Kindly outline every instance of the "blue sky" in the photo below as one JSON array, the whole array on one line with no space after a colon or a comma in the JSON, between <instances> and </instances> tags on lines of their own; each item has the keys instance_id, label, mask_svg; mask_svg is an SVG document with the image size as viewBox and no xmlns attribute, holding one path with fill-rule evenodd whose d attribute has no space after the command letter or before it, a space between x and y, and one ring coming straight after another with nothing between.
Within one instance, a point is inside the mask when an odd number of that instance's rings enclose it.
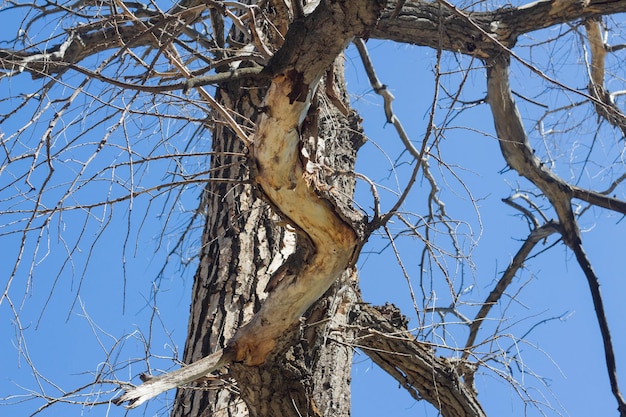
<instances>
[{"instance_id":1,"label":"blue sky","mask_svg":"<svg viewBox=\"0 0 626 417\"><path fill-rule=\"evenodd\" d=\"M184 268L174 259L159 274L197 202L198 188L190 187L178 204L142 197L115 205L112 211L99 208L90 213L70 212L50 223L43 236L32 272L27 255L12 284L11 300L18 311L22 333L16 333L17 322L7 301L0 304L0 392L2 415L28 416L45 402L30 398L29 391L59 396L93 380L93 375L106 368L107 358L112 352L118 379L130 379L149 368L155 373L177 367L173 359L180 356L184 345L194 265ZM501 323L502 336L493 341L538 376L513 370L513 376L527 387L530 395L538 401L548 401L557 412L572 415L617 415L615 402L610 393L598 331L586 282L570 252L559 245L529 261L509 290L517 298L492 312L490 328ZM444 187L441 196L452 217L464 219L469 224L458 229L461 237L473 231L472 240L463 240L472 251L474 265L453 262L456 290L468 288L463 309L469 315L485 297L529 232L524 220L511 208L501 202L515 187L532 188L512 172L499 173L506 167L495 140L487 106L483 104L459 113L440 142L440 152L460 181L445 168L435 170ZM370 41L369 46L379 77L397 97L393 107L412 139L418 143L425 129L433 87L434 52L427 49ZM601 280L620 371L625 369L626 330L620 320L625 312L621 297L626 291L620 259L624 251L624 225L619 216L596 208L585 214L583 242ZM372 93L353 48L346 55L348 81L355 107L361 112L370 141L361 151L358 170L393 190L396 186L388 161L401 157L401 145L392 127L385 124L381 98ZM353 377L353 416L394 415L398 416L437 415L428 405L413 400L360 352L355 358ZM408 287L391 251L379 238L372 238L358 262L365 301L375 303L394 302L412 319L409 326L419 323L408 293ZM509 382L486 370L477 376L477 388L488 415L556 415L550 408L525 406ZM5 234L7 216L2 216L0 282L2 289L12 269L20 234ZM104 405L90 407L56 404L40 414L46 416L87 414L117 416L126 413L122 408ZM399 238L398 243L413 286L418 284L420 242ZM582 83L571 48L561 46L555 50L554 58L575 87ZM514 88L532 97L546 85L524 69L515 66ZM484 70L471 71L463 98L468 101L485 97ZM420 211L429 186L423 181L403 207L408 211ZM140 172L147 184L162 181L169 166L157 163ZM0 80L0 88L33 89L39 85L23 75L12 80ZM462 325L450 325L445 342L462 346L466 336ZM81 190L80 198L97 201L109 189L106 183ZM160 414L173 392L150 403L144 411L147 415ZM432 290L444 306L448 295L444 285L433 276ZM461 70L469 65L468 59L445 54L446 63ZM537 107L518 100L523 117L537 116ZM196 229L182 253L192 257L199 235ZM401 163L395 169L401 187L411 167ZM572 148L571 136L554 143L563 155ZM123 154L110 150L98 156L100 165ZM67 252L82 230L83 236L68 265ZM367 208L371 200L364 188L359 189L358 202ZM26 254L33 253L37 232L28 234ZM481 212L478 217L463 184L471 189ZM97 395L88 389L90 401L106 401L112 394ZM446 78L447 87L458 86L462 73ZM150 155L153 142L138 143L137 150ZM94 144L108 129L104 124L91 140ZM0 128L6 135L15 127L7 123ZM6 170L0 178L2 187L9 181ZM63 165L70 175L75 168L70 162ZM0 199L0 210L12 204ZM515 339L531 330L524 342ZM556 167L561 173L569 170L564 164ZM40 374L34 377L29 359ZM143 415L141 408L128 415ZM576 131L584 139L588 131ZM201 164L202 157L189 162ZM389 228L400 230L396 222ZM381 194L392 200L392 193ZM147 347L151 356L145 361Z\"/></svg>"}]
</instances>

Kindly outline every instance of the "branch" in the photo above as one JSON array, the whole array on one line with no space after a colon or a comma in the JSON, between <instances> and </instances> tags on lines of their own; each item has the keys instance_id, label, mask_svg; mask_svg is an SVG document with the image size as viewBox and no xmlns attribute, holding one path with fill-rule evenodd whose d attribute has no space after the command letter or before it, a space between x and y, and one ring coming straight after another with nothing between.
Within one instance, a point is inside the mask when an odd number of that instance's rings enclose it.
<instances>
[{"instance_id":1,"label":"branch","mask_svg":"<svg viewBox=\"0 0 626 417\"><path fill-rule=\"evenodd\" d=\"M492 307L496 305L507 288L511 283L517 272L521 268L535 246L539 242L558 230L558 224L552 221L534 229L524 242L522 246L518 251L494 288L485 301L477 314L469 326L469 335L467 340L462 358L467 359L474 344L479 330L484 320L488 315Z\"/></svg>"},{"instance_id":2,"label":"branch","mask_svg":"<svg viewBox=\"0 0 626 417\"><path fill-rule=\"evenodd\" d=\"M423 156L424 148L421 152L416 149L410 140L400 121L393 111L392 103L395 98L386 85L382 84L375 73L374 67L364 42L361 38L353 40L354 45L356 46L360 56L370 83L375 93L383 97L384 103L384 109L387 123L393 124L404 145L407 150L416 160L418 165Z\"/></svg>"},{"instance_id":3,"label":"branch","mask_svg":"<svg viewBox=\"0 0 626 417\"><path fill-rule=\"evenodd\" d=\"M406 329L406 322L400 318L399 310L393 306L373 307L367 304L359 304L359 313L355 320L360 330L355 344L386 372L394 378L417 400L424 399L440 410L442 417L479 417L486 416L478 400L476 392L463 376L471 373L472 365L463 360L455 362L435 355L430 346L415 339Z\"/></svg>"},{"instance_id":4,"label":"branch","mask_svg":"<svg viewBox=\"0 0 626 417\"><path fill-rule=\"evenodd\" d=\"M572 190L572 196L593 205L600 207L626 215L626 201L621 200L604 195L601 193L577 187L578 186L571 186Z\"/></svg>"},{"instance_id":5,"label":"branch","mask_svg":"<svg viewBox=\"0 0 626 417\"><path fill-rule=\"evenodd\" d=\"M546 168L534 154L531 149L518 111L512 96L508 80L508 57L502 56L490 61L487 76L488 96L502 153L509 166L536 185L550 201L558 216L561 229L561 234L566 245L573 250L589 284L603 341L606 361L612 391L617 401L621 416L626 417L626 404L620 392L617 380L613 347L596 276L583 250L579 227L571 207L571 198L575 196L592 198L573 187ZM599 202L599 195L594 195Z\"/></svg>"},{"instance_id":6,"label":"branch","mask_svg":"<svg viewBox=\"0 0 626 417\"><path fill-rule=\"evenodd\" d=\"M149 377L143 374L141 379L144 383L139 386L127 388L125 393L121 396L112 401L114 404L119 405L128 401L127 408L134 408L148 400L168 390L182 386L207 376L212 372L216 371L232 362L234 358L234 351L228 349L222 349L191 364L174 371L154 377Z\"/></svg>"},{"instance_id":7,"label":"branch","mask_svg":"<svg viewBox=\"0 0 626 417\"><path fill-rule=\"evenodd\" d=\"M99 80L106 83L128 90L152 93L160 93L180 90L185 94L191 89L209 85L215 85L240 79L255 77L259 78L262 68L260 67L246 67L204 76L193 76L181 82L153 86L141 84L128 83L117 79L105 76L100 73L93 71L81 66L73 64L67 64L67 68L70 68L90 78Z\"/></svg>"},{"instance_id":8,"label":"branch","mask_svg":"<svg viewBox=\"0 0 626 417\"><path fill-rule=\"evenodd\" d=\"M590 290L604 346L605 360L612 392L618 403L618 409L621 417L626 417L626 401L620 391L617 376L617 369L614 350L609 326L604 307L603 300L600 290L600 285L599 280L581 244L571 247L575 254L577 260L586 277Z\"/></svg>"},{"instance_id":9,"label":"branch","mask_svg":"<svg viewBox=\"0 0 626 417\"><path fill-rule=\"evenodd\" d=\"M576 224L571 206L572 187L548 169L535 155L530 145L519 113L511 92L508 77L509 60L504 55L488 62L487 79L488 96L487 100L491 108L496 131L503 156L509 166L538 187L550 201L556 212L561 225L563 238L568 246L572 243L580 240L579 231Z\"/></svg>"},{"instance_id":10,"label":"branch","mask_svg":"<svg viewBox=\"0 0 626 417\"><path fill-rule=\"evenodd\" d=\"M601 31L601 21L596 18L587 18L584 23L591 52L591 62L588 69L590 79L588 87L589 94L597 100L597 102L593 102L596 113L613 126L621 130L622 134L626 136L626 116L616 105L611 95L606 89L604 85L606 48Z\"/></svg>"},{"instance_id":11,"label":"branch","mask_svg":"<svg viewBox=\"0 0 626 417\"><path fill-rule=\"evenodd\" d=\"M531 2L519 7L507 6L486 12L462 11L446 1L429 1L420 0L403 2L401 10L396 9L396 1L389 1L379 23L368 35L373 38L413 44L486 58L502 52L502 48L497 43L507 48L513 47L520 35L528 33L556 25L589 17L626 12L626 2L618 0L593 0L589 1L549 0Z\"/></svg>"},{"instance_id":12,"label":"branch","mask_svg":"<svg viewBox=\"0 0 626 417\"><path fill-rule=\"evenodd\" d=\"M106 50L132 46L133 47L154 45L154 39L151 31L142 31L137 23L130 23L124 18L117 22L99 22L95 24L79 27L69 31L67 38L61 43L41 51L35 51L29 52L0 49L0 68L10 71L0 75L0 77L9 76L28 71L34 79L40 78L62 73L67 70L69 64L75 64L90 56Z\"/></svg>"}]
</instances>

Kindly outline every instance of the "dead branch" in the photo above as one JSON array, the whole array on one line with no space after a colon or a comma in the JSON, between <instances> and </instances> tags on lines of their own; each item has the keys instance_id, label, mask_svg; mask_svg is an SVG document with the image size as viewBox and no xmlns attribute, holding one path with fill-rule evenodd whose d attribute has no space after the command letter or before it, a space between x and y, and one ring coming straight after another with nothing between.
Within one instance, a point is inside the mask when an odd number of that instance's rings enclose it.
<instances>
[{"instance_id":1,"label":"dead branch","mask_svg":"<svg viewBox=\"0 0 626 417\"><path fill-rule=\"evenodd\" d=\"M573 250L590 286L592 298L605 349L606 362L612 389L622 417L626 416L626 404L620 392L615 373L615 358L607 318L605 314L596 276L582 249L580 230L571 206L571 200L574 195L573 187L549 170L534 154L529 144L523 124L512 95L508 79L509 57L501 56L490 61L487 76L488 102L491 108L502 154L508 165L539 188L548 199L557 213L561 234L566 245Z\"/></svg>"},{"instance_id":2,"label":"dead branch","mask_svg":"<svg viewBox=\"0 0 626 417\"><path fill-rule=\"evenodd\" d=\"M231 349L222 349L216 352L180 369L160 375L156 377L142 376L142 380L143 384L135 387L128 387L123 395L113 401L116 406L128 402L127 408L134 408L148 400L168 390L182 386L207 376L232 362L235 352Z\"/></svg>"},{"instance_id":3,"label":"dead branch","mask_svg":"<svg viewBox=\"0 0 626 417\"><path fill-rule=\"evenodd\" d=\"M621 130L622 134L626 136L626 116L616 105L611 94L606 89L604 84L606 48L603 38L601 28L601 21L597 18L587 18L584 23L591 53L591 61L588 65L589 78L588 93L597 100L593 102L596 113L613 126Z\"/></svg>"}]
</instances>

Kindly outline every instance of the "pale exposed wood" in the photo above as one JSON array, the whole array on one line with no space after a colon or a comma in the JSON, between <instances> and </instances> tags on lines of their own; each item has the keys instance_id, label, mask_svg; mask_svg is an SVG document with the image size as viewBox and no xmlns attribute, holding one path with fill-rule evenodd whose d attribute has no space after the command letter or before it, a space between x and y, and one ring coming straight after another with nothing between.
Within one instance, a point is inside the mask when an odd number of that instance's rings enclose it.
<instances>
[{"instance_id":1,"label":"pale exposed wood","mask_svg":"<svg viewBox=\"0 0 626 417\"><path fill-rule=\"evenodd\" d=\"M306 253L295 270L278 282L249 323L239 329L228 345L229 359L231 348L234 360L250 366L263 364L275 347L277 342L312 304L324 294L347 267L354 263L362 241L329 200L322 198L314 183L305 175L301 160L300 128L310 104L311 98L320 79L353 36L375 23L380 5L365 0L360 2L340 2L321 5L299 25L292 24L282 48L268 68L274 75L262 105L264 112L257 121L252 151L255 167L254 180L275 209L299 229L305 247L301 247ZM132 406L159 393L154 387L168 389L173 387L165 375L150 384L150 389L133 388L123 395L119 401L130 401ZM209 372L213 369L202 366L202 372Z\"/></svg>"},{"instance_id":2,"label":"pale exposed wood","mask_svg":"<svg viewBox=\"0 0 626 417\"><path fill-rule=\"evenodd\" d=\"M237 333L232 344L236 352L236 360L251 365L261 364L275 345L276 341L332 284L343 271L355 261L362 242L355 231L343 218L331 202L321 197L315 183L305 175L301 160L300 126L306 115L312 95L321 78L352 37L376 22L379 6L371 2L323 3L301 23L293 23L283 46L267 67L275 74L263 104L266 110L257 121L253 150L256 173L254 179L269 201L310 240L311 247L296 271L292 271L293 279L281 280L265 301L261 309L249 323Z\"/></svg>"},{"instance_id":3,"label":"pale exposed wood","mask_svg":"<svg viewBox=\"0 0 626 417\"><path fill-rule=\"evenodd\" d=\"M129 401L128 408L133 408L138 406L157 395L170 389L182 386L188 383L209 375L212 372L226 365L232 361L233 356L233 352L228 350L220 350L216 352L180 369L155 377L149 378L142 384L136 387L129 389L121 396L114 401L117 405Z\"/></svg>"}]
</instances>

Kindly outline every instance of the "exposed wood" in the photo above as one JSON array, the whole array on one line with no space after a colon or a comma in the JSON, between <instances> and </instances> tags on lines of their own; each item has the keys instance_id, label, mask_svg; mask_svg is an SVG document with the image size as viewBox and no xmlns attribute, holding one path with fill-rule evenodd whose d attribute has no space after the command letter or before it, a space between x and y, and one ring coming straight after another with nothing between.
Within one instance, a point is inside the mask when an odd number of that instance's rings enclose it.
<instances>
[{"instance_id":1,"label":"exposed wood","mask_svg":"<svg viewBox=\"0 0 626 417\"><path fill-rule=\"evenodd\" d=\"M354 35L360 34L376 22L381 5L366 0L359 2L323 3L303 21L292 25L281 49L267 67L273 78L262 105L264 112L257 120L252 155L254 159L254 181L274 208L299 230L302 241L300 249L306 252L284 278L278 281L263 303L260 309L248 323L239 329L227 345L226 352L232 351L234 361L250 366L263 364L280 339L299 319L304 312L327 291L339 276L355 261L363 241L351 225L346 222L332 202L322 197L314 182L306 175L301 160L300 129L310 105L310 101L320 79ZM132 407L149 398L145 391L152 395L158 394L157 390L136 388L125 393L118 402L129 401ZM147 382L153 386L171 386L162 382L167 374ZM202 367L202 373L208 373L215 369Z\"/></svg>"},{"instance_id":2,"label":"exposed wood","mask_svg":"<svg viewBox=\"0 0 626 417\"><path fill-rule=\"evenodd\" d=\"M216 394L211 405L226 404L230 414L273 415L345 415L350 402L342 391L324 393L313 388L312 377L336 386L347 381L351 352L346 346L353 331L360 347L415 398L430 401L445 416L484 416L472 385L474 369L465 356L458 363L436 356L427 345L412 338L402 322L394 322L387 312L364 305L356 313L351 270L365 239L358 221L351 218L349 204L342 205L328 193L329 188L309 166L305 124L323 76L353 37L388 39L471 55L482 59L488 66L488 95L503 156L509 166L541 189L554 207L559 220L558 228L587 276L603 336L611 385L622 415L626 415L626 405L618 388L614 355L596 275L582 248L580 233L571 205L572 197L626 214L626 203L567 183L545 167L532 151L508 84L509 53L521 34L584 18L592 53L589 90L598 114L626 133L626 120L604 88L604 50L597 16L626 12L626 1L585 1L545 0L483 12L460 9L447 1L389 1L381 17L381 1L322 1L311 14L311 4L279 2L283 16L294 15L297 20L276 22L283 40L267 47L253 26L254 45L263 52L262 61L276 51L261 73L258 67L196 78L180 61L180 81L162 86L136 85L136 89L150 92L197 87L206 83L237 83L236 76L258 76L253 87L263 91L259 97L245 96L253 101L245 111L236 105L213 104L235 131L245 119L254 121L254 143L246 142L250 169L223 178L253 182L264 201L259 200L248 184L237 189L239 200L220 205L220 199L230 198L230 190L206 189L217 196L209 210L214 213L225 207L237 214L217 215L206 223L220 230L205 231L201 261L195 283L191 323L184 360L191 365L161 376L147 378L141 386L131 388L116 401L134 407L170 388L183 387L178 394L175 415L197 415L209 409L207 395L194 393L184 387L230 364L229 375L240 383L241 395ZM223 27L224 5L191 0L179 3L165 15L152 11L113 17L69 30L64 40L45 50L0 50L0 65L8 76L27 71L34 78L56 76L70 70L124 88L132 87L75 66L87 57L108 49L126 50L148 46L166 53L168 45L160 44L154 33L173 23L172 36L183 31L209 6L214 27ZM558 227L551 223L537 235L531 235L470 326L469 349L483 320L539 239ZM345 118L351 114L333 88L330 74L323 89ZM327 350L308 351L305 344L320 346L319 338L339 340ZM328 358L346 359L334 380ZM278 232L270 210L291 226ZM243 144L230 137L229 151L243 152ZM235 123L225 108L246 116ZM355 313L357 327L349 326L350 313ZM390 95L384 106L391 121ZM263 233L272 243L259 245ZM242 241L213 243L211 239L238 240ZM319 353L328 359L317 361L311 357ZM334 328L350 329L331 336ZM215 42L224 47L223 32ZM246 244L245 260L237 259ZM225 228L232 228L236 233L223 234ZM309 309L306 323L299 320ZM326 293L323 303L313 304ZM248 141L242 129L239 138ZM259 386L272 387L260 393Z\"/></svg>"},{"instance_id":3,"label":"exposed wood","mask_svg":"<svg viewBox=\"0 0 626 417\"><path fill-rule=\"evenodd\" d=\"M283 279L268 296L261 309L250 322L236 334L231 345L236 350L236 360L251 365L260 365L273 348L278 337L290 327L332 284L346 268L355 262L362 241L350 225L344 221L333 204L320 196L314 183L308 180L301 162L300 126L306 116L314 90L323 75L354 35L361 33L376 23L380 6L373 2L323 2L302 22L294 22L287 33L285 42L267 67L274 76L263 104L265 111L257 122L253 150L256 173L254 179L269 201L310 240L309 254L291 274L292 279Z\"/></svg>"},{"instance_id":4,"label":"exposed wood","mask_svg":"<svg viewBox=\"0 0 626 417\"><path fill-rule=\"evenodd\" d=\"M128 408L134 408L140 405L146 401L168 390L179 387L208 375L212 372L230 363L233 358L233 352L228 350L220 350L212 354L207 356L189 365L168 373L155 377L144 377L144 383L136 387L127 389L125 393L113 402L118 405L128 401Z\"/></svg>"}]
</instances>

